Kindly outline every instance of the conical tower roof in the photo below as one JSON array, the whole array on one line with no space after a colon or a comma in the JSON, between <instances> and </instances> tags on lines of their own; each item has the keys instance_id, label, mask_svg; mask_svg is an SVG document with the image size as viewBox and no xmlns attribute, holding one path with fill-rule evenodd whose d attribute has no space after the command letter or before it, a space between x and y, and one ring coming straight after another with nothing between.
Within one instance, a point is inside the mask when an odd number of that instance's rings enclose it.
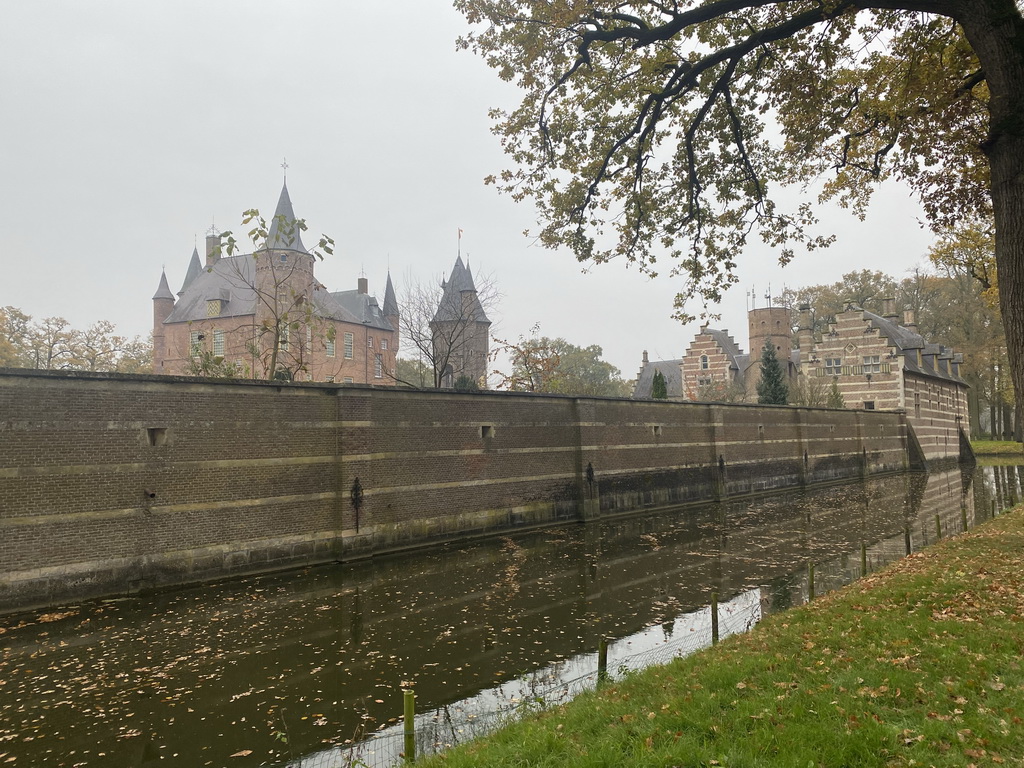
<instances>
[{"instance_id":1,"label":"conical tower roof","mask_svg":"<svg viewBox=\"0 0 1024 768\"><path fill-rule=\"evenodd\" d=\"M184 293L189 286L202 270L202 265L200 261L199 255L196 247L194 247L182 286L178 293L179 298Z\"/></svg>"},{"instance_id":2,"label":"conical tower roof","mask_svg":"<svg viewBox=\"0 0 1024 768\"><path fill-rule=\"evenodd\" d=\"M286 184L285 182L282 189L275 213L270 225L267 242L267 247L271 249L285 249L307 253L301 240L299 227L294 226L296 219ZM291 232L286 231L291 228Z\"/></svg>"},{"instance_id":3,"label":"conical tower roof","mask_svg":"<svg viewBox=\"0 0 1024 768\"><path fill-rule=\"evenodd\" d=\"M170 299L174 302L174 296L170 290L164 269L162 270L161 277L156 294L152 297L153 300L162 299Z\"/></svg>"},{"instance_id":4,"label":"conical tower roof","mask_svg":"<svg viewBox=\"0 0 1024 768\"><path fill-rule=\"evenodd\" d=\"M463 262L460 255L457 259L449 279L442 281L442 296L437 310L431 322L472 321L486 323L490 322L478 298L472 275ZM465 293L471 293L471 297L463 298Z\"/></svg>"},{"instance_id":5,"label":"conical tower roof","mask_svg":"<svg viewBox=\"0 0 1024 768\"><path fill-rule=\"evenodd\" d=\"M399 309L394 288L391 280L390 271L387 276L384 301L382 310L385 316L394 316L399 314Z\"/></svg>"}]
</instances>

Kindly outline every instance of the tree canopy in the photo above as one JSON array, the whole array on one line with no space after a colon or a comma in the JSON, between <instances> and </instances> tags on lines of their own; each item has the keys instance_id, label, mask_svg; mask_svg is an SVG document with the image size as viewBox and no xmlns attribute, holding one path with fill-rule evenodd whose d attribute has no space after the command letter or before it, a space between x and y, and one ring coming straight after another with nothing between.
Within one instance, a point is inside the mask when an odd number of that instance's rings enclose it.
<instances>
[{"instance_id":1,"label":"tree canopy","mask_svg":"<svg viewBox=\"0 0 1024 768\"><path fill-rule=\"evenodd\" d=\"M521 337L516 343L496 340L498 349L508 355L511 365L511 372L494 371L499 380L498 388L519 391L587 396L609 396L624 397L630 394L630 385L622 379L618 368L600 358L604 350L598 345L579 347L561 338L538 337L534 335L528 338Z\"/></svg>"},{"instance_id":2,"label":"tree canopy","mask_svg":"<svg viewBox=\"0 0 1024 768\"><path fill-rule=\"evenodd\" d=\"M116 334L114 325L107 321L98 321L83 330L73 328L67 320L61 317L50 317L37 321L13 306L0 307L0 367L64 370L111 371L127 373L151 372L152 368L152 342L138 337L127 337Z\"/></svg>"},{"instance_id":3,"label":"tree canopy","mask_svg":"<svg viewBox=\"0 0 1024 768\"><path fill-rule=\"evenodd\" d=\"M723 290L736 281L736 257L754 235L776 248L783 264L800 248L810 250L830 244L832 237L817 230L812 198L785 210L773 195L785 184L811 185L861 215L876 181L892 177L907 183L921 199L932 226L943 232L968 221L994 221L1001 302L1018 390L1024 389L1024 188L1017 181L1024 173L1024 23L1015 0L837 0L826 4L810 0L587 0L455 0L472 27L459 43L480 53L502 78L520 85L524 98L515 110L494 112L496 130L513 166L488 180L518 200L533 199L540 215L539 240L548 247L567 247L581 260L605 261L619 256L654 275L662 261L684 282L677 298L677 315L688 318L684 303L694 295L707 304L719 302Z\"/></svg>"}]
</instances>

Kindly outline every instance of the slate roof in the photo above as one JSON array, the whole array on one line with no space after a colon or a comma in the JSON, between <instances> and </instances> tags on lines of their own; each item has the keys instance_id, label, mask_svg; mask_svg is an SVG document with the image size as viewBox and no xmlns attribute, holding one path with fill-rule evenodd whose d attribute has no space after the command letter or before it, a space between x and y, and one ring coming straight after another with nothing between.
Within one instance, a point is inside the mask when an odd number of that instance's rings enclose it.
<instances>
[{"instance_id":1,"label":"slate roof","mask_svg":"<svg viewBox=\"0 0 1024 768\"><path fill-rule=\"evenodd\" d=\"M174 300L174 296L170 291L165 272L162 269L161 277L156 294L152 297L153 300L162 299L169 299Z\"/></svg>"},{"instance_id":2,"label":"slate roof","mask_svg":"<svg viewBox=\"0 0 1024 768\"><path fill-rule=\"evenodd\" d=\"M896 348L897 354L902 354L904 359L903 367L905 371L924 376L955 382L966 385L966 381L959 375L954 372L952 362L962 363L962 355L953 355L953 351L941 345L926 342L920 334L887 318L862 310L864 317ZM922 362L918 364L917 353L918 348L922 351Z\"/></svg>"},{"instance_id":3,"label":"slate roof","mask_svg":"<svg viewBox=\"0 0 1024 768\"><path fill-rule=\"evenodd\" d=\"M653 387L653 380L655 371L660 371L666 380L667 398L672 399L682 398L682 387L681 368L682 360L665 360L661 361L649 361L641 370L631 399L650 399Z\"/></svg>"},{"instance_id":4,"label":"slate roof","mask_svg":"<svg viewBox=\"0 0 1024 768\"><path fill-rule=\"evenodd\" d=\"M482 306L476 294L476 290L471 271L469 267L463 264L460 256L458 256L449 279L442 282L442 297L432 322L456 321L464 321L469 320L482 323L490 323ZM464 308L462 294L466 292L472 292L473 296L468 307Z\"/></svg>"},{"instance_id":5,"label":"slate roof","mask_svg":"<svg viewBox=\"0 0 1024 768\"><path fill-rule=\"evenodd\" d=\"M394 316L399 314L399 309L394 288L391 280L390 271L387 276L383 309L384 316Z\"/></svg>"},{"instance_id":6,"label":"slate roof","mask_svg":"<svg viewBox=\"0 0 1024 768\"><path fill-rule=\"evenodd\" d=\"M183 295L193 281L203 270L203 269L197 249L194 247L189 263L183 283L178 293L179 297Z\"/></svg>"},{"instance_id":7,"label":"slate roof","mask_svg":"<svg viewBox=\"0 0 1024 768\"><path fill-rule=\"evenodd\" d=\"M213 299L222 299L221 317L234 317L254 314L256 297L253 287L255 279L255 264L251 253L229 257L223 257L208 268L199 270L198 274L187 278L175 307L166 320L167 323L207 320L206 301Z\"/></svg>"},{"instance_id":8,"label":"slate roof","mask_svg":"<svg viewBox=\"0 0 1024 768\"><path fill-rule=\"evenodd\" d=\"M284 184L282 189L274 216L271 221L267 241L263 249L282 249L308 253L301 240L300 230L297 226L293 227L293 231L289 233L285 232L288 224L294 224L296 219L286 184Z\"/></svg>"},{"instance_id":9,"label":"slate roof","mask_svg":"<svg viewBox=\"0 0 1024 768\"><path fill-rule=\"evenodd\" d=\"M729 358L733 367L741 371L749 364L749 355L744 354L727 331L709 328L705 328L701 330L710 336ZM746 360L746 365L741 366L741 360Z\"/></svg>"},{"instance_id":10,"label":"slate roof","mask_svg":"<svg viewBox=\"0 0 1024 768\"><path fill-rule=\"evenodd\" d=\"M375 297L355 290L350 290L325 294L336 309L331 310L326 303L323 308L323 312L334 312L326 316L388 331L395 330L385 316ZM337 313L342 312L343 316Z\"/></svg>"}]
</instances>

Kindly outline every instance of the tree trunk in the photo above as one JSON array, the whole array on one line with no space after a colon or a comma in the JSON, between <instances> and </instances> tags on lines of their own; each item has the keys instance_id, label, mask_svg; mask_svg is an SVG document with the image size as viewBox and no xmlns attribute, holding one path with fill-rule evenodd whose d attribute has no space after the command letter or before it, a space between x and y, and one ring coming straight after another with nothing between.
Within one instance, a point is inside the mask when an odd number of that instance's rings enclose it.
<instances>
[{"instance_id":1,"label":"tree trunk","mask_svg":"<svg viewBox=\"0 0 1024 768\"><path fill-rule=\"evenodd\" d=\"M956 14L982 66L990 92L990 112L989 135L983 148L989 160L995 229L995 251L1001 310L1007 344L1007 355L1017 404L1024 394L1024 44L1024 22L1014 0L972 0L959 3L960 13Z\"/></svg>"}]
</instances>

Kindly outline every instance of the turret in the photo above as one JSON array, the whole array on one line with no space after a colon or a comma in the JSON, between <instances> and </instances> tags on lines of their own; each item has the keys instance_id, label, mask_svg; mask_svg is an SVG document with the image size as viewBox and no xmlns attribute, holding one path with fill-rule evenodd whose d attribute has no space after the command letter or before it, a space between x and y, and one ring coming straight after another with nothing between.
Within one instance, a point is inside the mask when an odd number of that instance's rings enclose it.
<instances>
[{"instance_id":1,"label":"turret","mask_svg":"<svg viewBox=\"0 0 1024 768\"><path fill-rule=\"evenodd\" d=\"M175 302L174 296L170 291L165 272L162 271L157 291L153 297L153 371L159 373L162 369L163 363L166 357L166 337L164 323L173 310Z\"/></svg>"}]
</instances>

